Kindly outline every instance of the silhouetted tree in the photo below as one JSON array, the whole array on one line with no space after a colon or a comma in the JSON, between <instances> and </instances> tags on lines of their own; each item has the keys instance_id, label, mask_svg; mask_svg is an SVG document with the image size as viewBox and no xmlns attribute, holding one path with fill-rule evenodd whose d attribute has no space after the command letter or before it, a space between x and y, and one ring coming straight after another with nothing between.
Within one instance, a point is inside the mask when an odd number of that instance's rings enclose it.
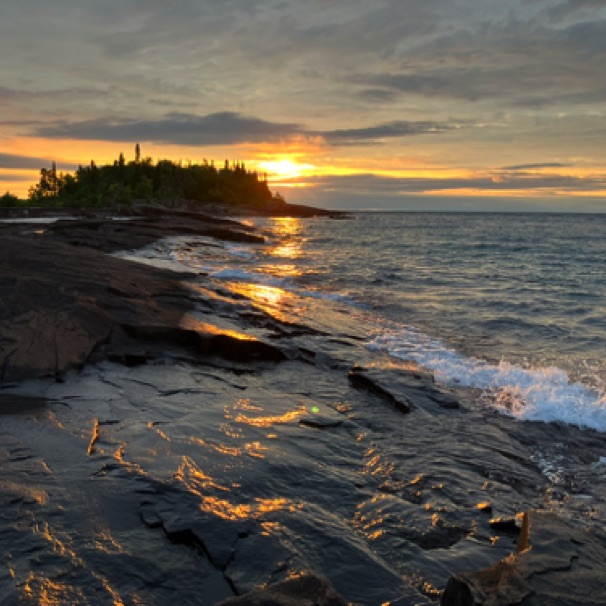
<instances>
[{"instance_id":1,"label":"silhouetted tree","mask_svg":"<svg viewBox=\"0 0 606 606\"><path fill-rule=\"evenodd\" d=\"M126 163L122 154L111 164L98 167L92 159L89 166L79 166L74 174L57 174L54 162L50 169L42 169L39 183L30 189L29 198L34 201L67 206L101 206L119 204L128 204L137 199L187 199L203 203L212 202L236 205L260 206L281 201L269 191L266 175L262 181L256 172L246 170L245 163L225 161L223 168L218 171L213 161L204 160L202 164L175 162L160 159L155 165L151 158L141 159L139 143L136 147L136 160Z\"/></svg>"}]
</instances>

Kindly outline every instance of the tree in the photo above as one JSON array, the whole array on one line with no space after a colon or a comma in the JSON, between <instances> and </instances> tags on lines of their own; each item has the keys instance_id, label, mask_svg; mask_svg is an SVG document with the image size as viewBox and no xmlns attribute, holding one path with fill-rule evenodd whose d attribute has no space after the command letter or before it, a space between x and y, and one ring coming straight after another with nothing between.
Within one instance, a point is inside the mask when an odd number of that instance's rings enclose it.
<instances>
[{"instance_id":1,"label":"tree","mask_svg":"<svg viewBox=\"0 0 606 606\"><path fill-rule=\"evenodd\" d=\"M0 197L0 207L12 207L19 206L21 201L15 194L11 194L8 190L4 195Z\"/></svg>"},{"instance_id":2,"label":"tree","mask_svg":"<svg viewBox=\"0 0 606 606\"><path fill-rule=\"evenodd\" d=\"M89 166L79 166L75 173L57 174L56 165L41 169L39 183L30 189L30 198L38 203L58 205L69 207L74 206L93 207L128 203L137 199L186 199L203 203L213 202L234 205L261 207L275 202L266 180L261 180L258 173L247 170L243 162L225 162L222 169L218 170L213 161L204 160L202 164L175 162L168 160L161 160L156 163L149 157L142 159L140 145L136 143L136 161L126 162L123 154L110 164L99 166L92 159Z\"/></svg>"},{"instance_id":3,"label":"tree","mask_svg":"<svg viewBox=\"0 0 606 606\"><path fill-rule=\"evenodd\" d=\"M47 198L56 198L60 191L60 180L57 174L55 161L54 163L53 161L50 169L42 168L40 172L40 182L35 186L29 188L29 198L33 200L40 201Z\"/></svg>"}]
</instances>

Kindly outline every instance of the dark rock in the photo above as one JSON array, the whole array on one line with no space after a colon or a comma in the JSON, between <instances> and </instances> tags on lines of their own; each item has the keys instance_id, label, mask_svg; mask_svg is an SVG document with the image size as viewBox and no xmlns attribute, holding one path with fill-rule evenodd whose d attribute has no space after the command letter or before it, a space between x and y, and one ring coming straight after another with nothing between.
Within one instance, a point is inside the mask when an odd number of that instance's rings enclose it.
<instances>
[{"instance_id":1,"label":"dark rock","mask_svg":"<svg viewBox=\"0 0 606 606\"><path fill-rule=\"evenodd\" d=\"M325 429L338 427L343 424L343 419L317 414L316 415L300 418L298 425L322 430Z\"/></svg>"},{"instance_id":2,"label":"dark rock","mask_svg":"<svg viewBox=\"0 0 606 606\"><path fill-rule=\"evenodd\" d=\"M119 222L97 217L72 221L60 221L49 226L43 234L27 233L5 226L0 243L0 271L3 277L0 287L0 382L4 384L35 377L48 376L60 380L69 369L80 369L88 362L106 357L128 366L142 365L160 352L141 348L139 341L164 343L193 348L198 356L214 356L245 363L255 360L278 362L285 358L279 348L261 341L211 327L209 331L182 325L182 319L196 302L180 280L186 276L109 256L105 252L145 245L169 234L197 233L225 240L255 242L264 240L249 232L249 228L233 221L188 213L168 213L163 211L157 216ZM214 300L207 301L212 313Z\"/></svg>"},{"instance_id":3,"label":"dark rock","mask_svg":"<svg viewBox=\"0 0 606 606\"><path fill-rule=\"evenodd\" d=\"M512 534L518 534L520 528L515 517L501 517L497 518L492 518L489 522L490 526L494 529L501 532Z\"/></svg>"},{"instance_id":4,"label":"dark rock","mask_svg":"<svg viewBox=\"0 0 606 606\"><path fill-rule=\"evenodd\" d=\"M349 381L357 388L369 391L379 396L387 401L398 410L403 413L409 413L412 408L410 401L406 398L401 396L396 396L378 383L377 379L373 376L371 371L355 365L350 371L348 375Z\"/></svg>"},{"instance_id":5,"label":"dark rock","mask_svg":"<svg viewBox=\"0 0 606 606\"><path fill-rule=\"evenodd\" d=\"M436 402L440 407L449 410L455 410L460 408L460 404L458 399L453 395L442 391L432 390L429 396L432 400Z\"/></svg>"},{"instance_id":6,"label":"dark rock","mask_svg":"<svg viewBox=\"0 0 606 606\"><path fill-rule=\"evenodd\" d=\"M480 502L476 507L478 510L489 515L491 515L493 511L493 505L488 502Z\"/></svg>"},{"instance_id":7,"label":"dark rock","mask_svg":"<svg viewBox=\"0 0 606 606\"><path fill-rule=\"evenodd\" d=\"M194 348L199 355L206 356L218 356L230 360L245 362L255 360L278 362L284 360L284 355L279 348L252 338L245 338L234 336L215 327L205 325L206 330L201 327L194 329L185 328L181 325L145 324L124 325L126 332L138 340L167 342L176 344L181 346Z\"/></svg>"},{"instance_id":8,"label":"dark rock","mask_svg":"<svg viewBox=\"0 0 606 606\"><path fill-rule=\"evenodd\" d=\"M475 573L455 575L449 580L441 601L441 606L506 606L510 604L518 604L532 592L530 588L515 566L515 557L511 556L485 570Z\"/></svg>"},{"instance_id":9,"label":"dark rock","mask_svg":"<svg viewBox=\"0 0 606 606\"><path fill-rule=\"evenodd\" d=\"M140 514L141 519L145 525L149 528L160 528L162 525L162 521L154 509L150 507L142 507Z\"/></svg>"},{"instance_id":10,"label":"dark rock","mask_svg":"<svg viewBox=\"0 0 606 606\"><path fill-rule=\"evenodd\" d=\"M221 602L219 606L341 606L346 606L348 602L337 593L326 578L313 575L306 575L292 579L261 589L255 590L242 596L231 598Z\"/></svg>"},{"instance_id":11,"label":"dark rock","mask_svg":"<svg viewBox=\"0 0 606 606\"><path fill-rule=\"evenodd\" d=\"M183 290L178 281L179 275L121 260L83 247L75 252L72 246L54 238L4 235L0 244L0 271L5 278L0 285L0 298L3 304L0 313L0 351L1 379L3 383L41 376L60 376L68 370L82 368L94 351L109 344L120 324L159 321L177 326L181 316L191 305L185 297L178 297ZM166 303L161 303L161 295L166 292L177 294L177 299Z\"/></svg>"},{"instance_id":12,"label":"dark rock","mask_svg":"<svg viewBox=\"0 0 606 606\"><path fill-rule=\"evenodd\" d=\"M606 537L601 530L578 528L551 512L531 511L524 515L516 552L494 565L482 571L455 575L449 581L440 603L444 606L474 606L478 605L507 606L522 603L526 606L555 606L564 604L568 606L599 605L606 603L606 587L603 562L606 557Z\"/></svg>"}]
</instances>

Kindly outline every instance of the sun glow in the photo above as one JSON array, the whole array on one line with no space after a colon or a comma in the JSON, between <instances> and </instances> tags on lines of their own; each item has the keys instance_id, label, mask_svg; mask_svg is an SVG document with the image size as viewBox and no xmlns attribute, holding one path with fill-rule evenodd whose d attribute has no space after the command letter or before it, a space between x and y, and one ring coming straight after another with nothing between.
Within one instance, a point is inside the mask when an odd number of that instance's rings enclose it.
<instances>
[{"instance_id":1,"label":"sun glow","mask_svg":"<svg viewBox=\"0 0 606 606\"><path fill-rule=\"evenodd\" d=\"M259 163L259 168L267 172L270 180L283 179L295 179L302 176L310 174L315 168L314 165L295 162L291 159L287 158L282 158L277 160L267 160Z\"/></svg>"}]
</instances>

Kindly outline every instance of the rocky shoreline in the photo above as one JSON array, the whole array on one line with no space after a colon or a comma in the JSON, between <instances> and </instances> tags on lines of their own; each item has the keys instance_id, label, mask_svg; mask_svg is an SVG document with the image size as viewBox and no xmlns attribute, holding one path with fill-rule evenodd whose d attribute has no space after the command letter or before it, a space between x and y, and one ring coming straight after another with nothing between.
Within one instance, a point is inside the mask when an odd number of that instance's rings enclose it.
<instances>
[{"instance_id":1,"label":"rocky shoreline","mask_svg":"<svg viewBox=\"0 0 606 606\"><path fill-rule=\"evenodd\" d=\"M376 554L360 550L349 567L359 570L356 587L349 587L351 573L322 569L321 563L348 559L351 546L339 537L337 520L332 543L325 548L340 553L334 559L317 556L315 568L306 568L315 558L296 543L278 542L263 524L299 524L302 538L312 531L313 517L296 518L296 505L273 504L276 520L201 507L196 498L207 504L205 493L221 495L224 478L203 479L190 460L175 476L190 492L172 495L126 461L128 449L110 429L121 426L116 412L101 408L114 400L87 395L86 387L70 386L85 369L100 367L101 372L89 381L98 391L117 390L125 401L139 402L154 384L152 399L179 397L189 393L278 389L287 394L295 376L314 386L297 392L299 399L321 397L330 402L332 393L349 390L357 402L383 403L386 415L420 416L445 428L478 414L465 402L469 395L444 390L421 372L401 372L397 377L349 359L361 338L345 317L326 318L327 326L305 326L271 316L248 301L210 283L192 285L191 276L127 261L108 253L147 246L164 236L209 237L219 242L262 243L264 238L248 226L225 216L142 207L137 216L124 221L95 215L41 225L1 224L0 343L1 368L0 439L10 440L9 416L25 412L37 419L41 409L62 421L43 440L51 440L68 421L71 398L83 400L76 414L86 409L95 421L92 436L85 432L77 438L88 446L82 466L99 456L95 477L121 478L145 487L128 499L117 492L112 498L126 511L137 511L130 530L137 535L163 530L156 543L168 540L176 547L192 550L190 569L200 566L206 571L192 592L205 588L202 603L249 604L346 604L356 593L379 596L382 589L401 592L393 604L497 605L606 604L606 586L603 563L606 558L606 537L600 529L563 519L551 511L534 509L499 519L496 511L512 510L520 494L530 494L541 481L538 474L516 455L506 453L516 472L486 477L502 489L502 504L489 501L472 514L474 494L452 496L467 513L453 522L439 507L432 509L421 493L439 494L445 489L423 484L423 472L415 482L380 481L379 470L359 488L392 499L425 507L428 522L394 532L391 543L378 540ZM422 551L440 556L472 535L457 569L446 571L438 558L427 568L443 586L427 580L428 571L416 585L407 574L405 583L384 564L390 551L412 545L411 554ZM345 440L360 419L329 403L324 414L302 413L284 422L284 431L307 430ZM17 546L22 539L17 521L25 506L34 518L44 519L44 500L15 494L7 488L0 495L8 503L2 537ZM36 584L14 563L11 574L3 577L2 603L12 604L35 594ZM133 590L145 604L180 598L170 579L153 578L151 574ZM41 547L38 563L51 585L85 559L61 553L67 560L59 572L45 562L48 547ZM22 491L33 490L38 482L20 469L23 446L7 447L4 463L21 474ZM162 387L161 376L169 385L182 367L198 369L172 391ZM98 573L83 573L66 583L64 597L70 593L69 582L98 584ZM33 379L48 385L40 402L26 388ZM490 552L489 532L517 539L517 547L501 539ZM588 450L602 447L603 439L588 432L583 434ZM362 528L379 503L370 499L359 519ZM335 500L350 498L333 486ZM119 592L126 604L127 579ZM338 338L326 338L334 324ZM314 213L292 208L301 217ZM58 468L66 463L56 454Z\"/></svg>"}]
</instances>

